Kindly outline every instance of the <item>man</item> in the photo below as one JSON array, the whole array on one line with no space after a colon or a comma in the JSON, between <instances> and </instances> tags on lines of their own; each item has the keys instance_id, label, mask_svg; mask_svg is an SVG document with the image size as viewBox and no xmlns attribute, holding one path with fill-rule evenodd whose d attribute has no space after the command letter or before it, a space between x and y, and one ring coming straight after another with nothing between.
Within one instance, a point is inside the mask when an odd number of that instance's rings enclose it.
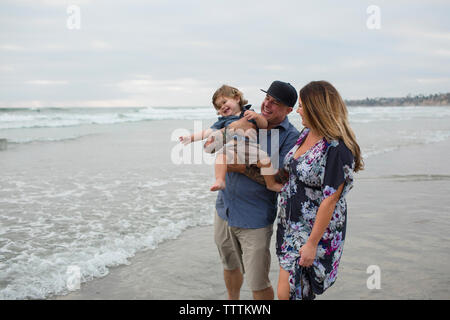
<instances>
[{"instance_id":1,"label":"man","mask_svg":"<svg viewBox=\"0 0 450 320\"><path fill-rule=\"evenodd\" d=\"M274 293L269 279L270 261L270 241L273 231L273 223L276 217L277 207L277 194L264 186L248 177L251 168L243 164L227 165L226 189L219 191L216 203L216 208L214 237L224 268L224 279L229 299L236 300L240 298L240 291L243 281L243 275L245 271L247 283L252 291L254 300L269 300L274 298ZM288 120L287 116L293 109L297 100L297 93L294 87L288 83L280 81L274 81L266 92L266 96L261 106L261 113L268 120L267 141L267 153L271 155L278 151L278 168L282 167L284 157L293 146L298 138L299 133ZM271 144L271 136L278 134L279 142L278 146ZM271 150L273 146L279 150Z\"/></svg>"}]
</instances>

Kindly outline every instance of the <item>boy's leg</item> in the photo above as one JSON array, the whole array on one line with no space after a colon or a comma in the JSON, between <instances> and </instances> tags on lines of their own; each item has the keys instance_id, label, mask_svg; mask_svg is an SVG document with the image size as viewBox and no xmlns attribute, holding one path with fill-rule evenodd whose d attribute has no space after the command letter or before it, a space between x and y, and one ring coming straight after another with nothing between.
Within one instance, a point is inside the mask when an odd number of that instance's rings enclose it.
<instances>
[{"instance_id":1,"label":"boy's leg","mask_svg":"<svg viewBox=\"0 0 450 320\"><path fill-rule=\"evenodd\" d=\"M215 176L216 180L214 184L209 190L214 191L223 190L226 186L226 182L227 164L235 163L236 158L235 151L235 142L233 141L226 144L222 149L217 152L215 166Z\"/></svg>"},{"instance_id":2,"label":"boy's leg","mask_svg":"<svg viewBox=\"0 0 450 320\"><path fill-rule=\"evenodd\" d=\"M216 157L215 166L215 176L216 180L212 187L211 186L210 191L216 191L225 189L226 185L227 162L226 154L222 153L218 153Z\"/></svg>"}]
</instances>

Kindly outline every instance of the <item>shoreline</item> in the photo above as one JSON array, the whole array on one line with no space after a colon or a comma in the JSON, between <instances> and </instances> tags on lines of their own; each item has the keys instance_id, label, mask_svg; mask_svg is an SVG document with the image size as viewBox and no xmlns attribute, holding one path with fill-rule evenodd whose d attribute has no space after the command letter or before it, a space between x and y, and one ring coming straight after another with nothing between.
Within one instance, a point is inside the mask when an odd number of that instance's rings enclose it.
<instances>
[{"instance_id":1,"label":"shoreline","mask_svg":"<svg viewBox=\"0 0 450 320\"><path fill-rule=\"evenodd\" d=\"M139 252L133 257L129 259L130 264L110 268L109 275L81 284L81 289L62 296L54 296L50 299L64 300L93 299L144 299L148 300L161 299L178 299L180 295L186 299L226 299L225 286L218 285L222 280L221 265L217 251L214 246L213 231L213 225L188 228L176 239L166 241L162 243L155 249L151 249ZM193 259L191 252L202 251L208 253ZM178 282L176 290L172 287ZM198 267L205 266L203 270ZM191 272L195 269L199 272ZM172 296L176 292L177 296Z\"/></svg>"}]
</instances>

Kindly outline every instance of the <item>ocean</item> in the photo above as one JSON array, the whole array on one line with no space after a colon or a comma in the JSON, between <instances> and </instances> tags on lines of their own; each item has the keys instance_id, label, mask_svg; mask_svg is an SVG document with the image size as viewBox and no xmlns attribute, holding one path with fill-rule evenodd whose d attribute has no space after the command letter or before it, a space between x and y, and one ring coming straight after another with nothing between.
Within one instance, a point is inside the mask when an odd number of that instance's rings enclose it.
<instances>
[{"instance_id":1,"label":"ocean","mask_svg":"<svg viewBox=\"0 0 450 320\"><path fill-rule=\"evenodd\" d=\"M176 140L177 133L211 125L217 117L212 107L178 108L46 108L0 109L0 139L7 139L7 148L0 152L0 299L43 299L56 295L61 295L77 289L69 285L74 270L78 271L81 283L107 276L111 267L127 264L136 253L157 248L162 242L177 238L189 227L212 225L216 193L208 192L213 179L212 157L205 156L200 160L194 160L179 164L173 161L173 156L181 150ZM450 139L450 107L348 107L350 120L366 159L416 146L433 144ZM293 112L289 116L291 122L300 130L301 126L298 113ZM190 147L195 151L202 147L199 142ZM426 161L426 154L417 154Z\"/></svg>"}]
</instances>

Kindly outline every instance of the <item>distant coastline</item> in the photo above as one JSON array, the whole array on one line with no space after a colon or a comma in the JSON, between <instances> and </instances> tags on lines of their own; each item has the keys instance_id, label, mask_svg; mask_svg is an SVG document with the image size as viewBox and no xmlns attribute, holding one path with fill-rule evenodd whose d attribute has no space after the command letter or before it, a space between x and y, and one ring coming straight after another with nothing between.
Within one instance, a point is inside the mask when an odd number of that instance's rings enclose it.
<instances>
[{"instance_id":1,"label":"distant coastline","mask_svg":"<svg viewBox=\"0 0 450 320\"><path fill-rule=\"evenodd\" d=\"M386 97L369 98L358 100L345 100L346 106L450 106L450 93L441 93L437 94L423 95L422 94L414 96L410 95L404 97L384 98Z\"/></svg>"}]
</instances>

